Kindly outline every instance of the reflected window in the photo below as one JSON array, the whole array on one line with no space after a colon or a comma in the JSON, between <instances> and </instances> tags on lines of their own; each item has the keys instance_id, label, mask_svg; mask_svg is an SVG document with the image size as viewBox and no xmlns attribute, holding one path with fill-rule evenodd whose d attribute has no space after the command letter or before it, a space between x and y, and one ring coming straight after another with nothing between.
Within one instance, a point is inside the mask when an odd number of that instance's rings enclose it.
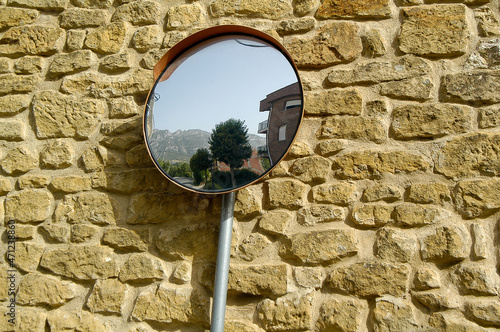
<instances>
[{"instance_id":1,"label":"reflected window","mask_svg":"<svg viewBox=\"0 0 500 332\"><path fill-rule=\"evenodd\" d=\"M290 101L286 101L285 106L285 110L288 110L295 107L300 107L301 105L301 100L288 100Z\"/></svg>"},{"instance_id":2,"label":"reflected window","mask_svg":"<svg viewBox=\"0 0 500 332\"><path fill-rule=\"evenodd\" d=\"M278 141L282 141L286 140L286 129L287 125L286 124L279 127L278 137Z\"/></svg>"}]
</instances>

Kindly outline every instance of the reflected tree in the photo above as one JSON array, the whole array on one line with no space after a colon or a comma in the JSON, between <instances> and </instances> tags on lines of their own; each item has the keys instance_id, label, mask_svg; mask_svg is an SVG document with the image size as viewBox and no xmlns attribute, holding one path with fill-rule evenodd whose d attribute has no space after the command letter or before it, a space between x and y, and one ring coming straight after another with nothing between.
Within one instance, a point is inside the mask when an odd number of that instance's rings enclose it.
<instances>
[{"instance_id":1,"label":"reflected tree","mask_svg":"<svg viewBox=\"0 0 500 332\"><path fill-rule=\"evenodd\" d=\"M228 165L230 169L231 180L233 188L237 186L234 170L242 166L245 160L250 158L252 154L252 149L248 139L248 130L243 121L232 118L228 120L217 124L212 131L209 141L210 148L213 158Z\"/></svg>"},{"instance_id":2,"label":"reflected tree","mask_svg":"<svg viewBox=\"0 0 500 332\"><path fill-rule=\"evenodd\" d=\"M190 167L193 173L193 176L195 180L195 186L203 181L201 174L203 171L205 181L209 180L208 179L208 170L213 166L213 161L209 151L205 147L197 150L195 154L191 157L190 162Z\"/></svg>"}]
</instances>

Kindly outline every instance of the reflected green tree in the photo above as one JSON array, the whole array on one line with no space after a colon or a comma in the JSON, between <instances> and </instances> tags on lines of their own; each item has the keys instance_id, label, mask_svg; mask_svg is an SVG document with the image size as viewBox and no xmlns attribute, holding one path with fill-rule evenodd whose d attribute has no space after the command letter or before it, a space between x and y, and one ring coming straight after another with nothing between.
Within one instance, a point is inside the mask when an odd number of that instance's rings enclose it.
<instances>
[{"instance_id":1,"label":"reflected green tree","mask_svg":"<svg viewBox=\"0 0 500 332\"><path fill-rule=\"evenodd\" d=\"M209 151L205 147L197 150L195 154L191 157L190 162L190 167L193 173L194 180L194 184L197 185L204 181L202 180L208 181L208 170L213 166L213 161ZM202 171L204 174L204 180L202 175Z\"/></svg>"},{"instance_id":2,"label":"reflected green tree","mask_svg":"<svg viewBox=\"0 0 500 332\"><path fill-rule=\"evenodd\" d=\"M245 159L249 159L252 154L252 149L248 139L248 130L244 123L244 121L236 119L230 119L216 125L212 132L209 140L210 150L213 158L228 165L230 169L231 182L233 187L236 187L236 183L235 170L243 165Z\"/></svg>"}]
</instances>

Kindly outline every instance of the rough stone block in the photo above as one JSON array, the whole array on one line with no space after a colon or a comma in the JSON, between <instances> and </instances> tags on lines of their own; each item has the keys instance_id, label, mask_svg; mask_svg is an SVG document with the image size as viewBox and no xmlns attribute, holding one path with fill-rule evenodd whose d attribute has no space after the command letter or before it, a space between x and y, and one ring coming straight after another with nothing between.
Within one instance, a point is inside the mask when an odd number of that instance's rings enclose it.
<instances>
[{"instance_id":1,"label":"rough stone block","mask_svg":"<svg viewBox=\"0 0 500 332\"><path fill-rule=\"evenodd\" d=\"M87 31L85 30L68 30L66 34L67 35L66 42L66 46L69 51L82 50L87 33Z\"/></svg>"},{"instance_id":2,"label":"rough stone block","mask_svg":"<svg viewBox=\"0 0 500 332\"><path fill-rule=\"evenodd\" d=\"M474 260L479 260L488 258L490 255L491 240L489 234L482 225L478 223L471 224L471 232L473 239L472 255Z\"/></svg>"},{"instance_id":3,"label":"rough stone block","mask_svg":"<svg viewBox=\"0 0 500 332\"><path fill-rule=\"evenodd\" d=\"M305 226L313 226L319 223L333 222L345 220L346 216L346 209L330 205L324 204L326 205L311 205L313 206L303 208L298 211L297 218L298 223Z\"/></svg>"},{"instance_id":4,"label":"rough stone block","mask_svg":"<svg viewBox=\"0 0 500 332\"><path fill-rule=\"evenodd\" d=\"M301 158L296 160L292 165L290 169L292 174L296 176L300 180L307 183L312 182L325 182L329 178L329 174L331 170L330 161L324 157L316 156L311 156L309 157Z\"/></svg>"},{"instance_id":5,"label":"rough stone block","mask_svg":"<svg viewBox=\"0 0 500 332\"><path fill-rule=\"evenodd\" d=\"M439 223L439 222L451 218L451 213L446 210L432 206L419 205L407 203L405 203L395 207L394 212L394 218L397 223L406 227L417 227Z\"/></svg>"},{"instance_id":6,"label":"rough stone block","mask_svg":"<svg viewBox=\"0 0 500 332\"><path fill-rule=\"evenodd\" d=\"M251 18L257 18L278 19L292 12L292 6L290 2L291 1L268 0L256 2L251 0L244 0L240 1L232 0L216 0L211 3L209 7L209 11L212 17L219 18L217 17L232 16L239 16Z\"/></svg>"},{"instance_id":7,"label":"rough stone block","mask_svg":"<svg viewBox=\"0 0 500 332\"><path fill-rule=\"evenodd\" d=\"M295 267L293 270L294 279L299 286L305 288L314 288L319 289L322 285L326 275L321 267Z\"/></svg>"},{"instance_id":8,"label":"rough stone block","mask_svg":"<svg viewBox=\"0 0 500 332\"><path fill-rule=\"evenodd\" d=\"M159 19L160 7L157 2L149 1L138 1L140 2L133 1L135 2L126 3L116 8L115 12L112 17L110 21L122 21L129 22L135 25L157 24Z\"/></svg>"},{"instance_id":9,"label":"rough stone block","mask_svg":"<svg viewBox=\"0 0 500 332\"><path fill-rule=\"evenodd\" d=\"M496 103L500 102L500 97L497 92L500 85L500 73L493 71L475 71L469 72L448 74L443 76L441 88L444 94L445 101L451 101L468 102L476 104L483 104Z\"/></svg>"},{"instance_id":10,"label":"rough stone block","mask_svg":"<svg viewBox=\"0 0 500 332\"><path fill-rule=\"evenodd\" d=\"M18 179L17 184L18 185L20 189L35 188L45 188L49 185L51 178L52 177L45 175L27 174L23 176L22 176Z\"/></svg>"},{"instance_id":11,"label":"rough stone block","mask_svg":"<svg viewBox=\"0 0 500 332\"><path fill-rule=\"evenodd\" d=\"M196 261L211 260L215 259L217 247L217 233L213 226L205 225L199 225L183 228L175 232L168 230L161 231L159 232L155 243L158 250L164 255L170 258L177 259L192 260Z\"/></svg>"},{"instance_id":12,"label":"rough stone block","mask_svg":"<svg viewBox=\"0 0 500 332\"><path fill-rule=\"evenodd\" d=\"M316 17L323 19L340 18L354 18L358 19L375 18L389 18L391 13L388 0L376 0L369 2L362 0L355 0L346 2L341 0L323 0L316 13Z\"/></svg>"},{"instance_id":13,"label":"rough stone block","mask_svg":"<svg viewBox=\"0 0 500 332\"><path fill-rule=\"evenodd\" d=\"M37 75L27 75L5 74L0 74L0 94L2 95L6 94L21 93L28 93L34 90L41 81L40 77Z\"/></svg>"},{"instance_id":14,"label":"rough stone block","mask_svg":"<svg viewBox=\"0 0 500 332\"><path fill-rule=\"evenodd\" d=\"M439 204L451 201L450 189L448 187L445 183L433 182L428 183L415 183L411 185L408 191L408 200L415 203L424 204Z\"/></svg>"},{"instance_id":15,"label":"rough stone block","mask_svg":"<svg viewBox=\"0 0 500 332\"><path fill-rule=\"evenodd\" d=\"M275 301L268 299L266 299L258 304L259 319L262 323L266 331L276 331L301 330L310 328L312 324L313 310L313 301L314 293L303 294L297 293L291 293L279 298Z\"/></svg>"},{"instance_id":16,"label":"rough stone block","mask_svg":"<svg viewBox=\"0 0 500 332\"><path fill-rule=\"evenodd\" d=\"M52 307L57 307L62 305L73 298L75 295L72 285L68 282L61 281L56 278L36 273L31 273L25 276L24 276L19 285L19 289L16 296L16 299L19 304L26 305L48 305Z\"/></svg>"},{"instance_id":17,"label":"rough stone block","mask_svg":"<svg viewBox=\"0 0 500 332\"><path fill-rule=\"evenodd\" d=\"M89 27L98 27L104 25L108 22L109 18L109 13L105 10L100 10L76 8L69 8L60 14L60 26L67 29L71 29Z\"/></svg>"},{"instance_id":18,"label":"rough stone block","mask_svg":"<svg viewBox=\"0 0 500 332\"><path fill-rule=\"evenodd\" d=\"M49 67L48 72L49 75L58 76L63 75L70 74L90 68L95 60L94 54L89 50L79 50L66 54L59 54L54 57L54 59Z\"/></svg>"},{"instance_id":19,"label":"rough stone block","mask_svg":"<svg viewBox=\"0 0 500 332\"><path fill-rule=\"evenodd\" d=\"M345 140L335 139L330 139L332 140L327 140L319 142L317 146L318 153L321 155L326 156L332 155L337 153L346 148L346 142Z\"/></svg>"},{"instance_id":20,"label":"rough stone block","mask_svg":"<svg viewBox=\"0 0 500 332\"><path fill-rule=\"evenodd\" d=\"M0 140L13 141L23 141L26 137L26 127L24 123L20 121L14 120L3 120L0 124Z\"/></svg>"},{"instance_id":21,"label":"rough stone block","mask_svg":"<svg viewBox=\"0 0 500 332\"><path fill-rule=\"evenodd\" d=\"M2 7L0 10L0 29L2 29L33 23L37 19L39 15L38 11L34 10L17 8L9 7Z\"/></svg>"},{"instance_id":22,"label":"rough stone block","mask_svg":"<svg viewBox=\"0 0 500 332\"><path fill-rule=\"evenodd\" d=\"M12 150L8 151L4 158L0 162L0 166L2 170L8 174L12 175L16 175L21 173L25 173L37 167L38 165L38 161L36 157L29 151L25 147L20 147Z\"/></svg>"},{"instance_id":23,"label":"rough stone block","mask_svg":"<svg viewBox=\"0 0 500 332\"><path fill-rule=\"evenodd\" d=\"M433 291L420 292L416 292L412 293L412 297L421 304L425 307L431 311L441 311L449 309L458 308L459 306L458 296L455 292L439 290L431 290Z\"/></svg>"},{"instance_id":24,"label":"rough stone block","mask_svg":"<svg viewBox=\"0 0 500 332\"><path fill-rule=\"evenodd\" d=\"M74 156L74 150L72 146L66 141L57 140L50 143L45 146L40 154L41 166L49 168L58 169L67 168L73 164Z\"/></svg>"},{"instance_id":25,"label":"rough stone block","mask_svg":"<svg viewBox=\"0 0 500 332\"><path fill-rule=\"evenodd\" d=\"M55 192L74 193L82 191L87 191L92 189L91 183L91 179L89 177L75 176L70 175L70 176L55 177L50 184L50 189Z\"/></svg>"},{"instance_id":26,"label":"rough stone block","mask_svg":"<svg viewBox=\"0 0 500 332\"><path fill-rule=\"evenodd\" d=\"M32 8L51 11L60 11L65 9L69 5L69 0L34 0L8 0L8 4L11 6L15 6Z\"/></svg>"},{"instance_id":27,"label":"rough stone block","mask_svg":"<svg viewBox=\"0 0 500 332\"><path fill-rule=\"evenodd\" d=\"M178 29L183 30L191 28L205 22L206 13L204 8L198 3L192 3L194 4L189 4L170 7L167 13L166 29ZM213 6L217 6L215 3Z\"/></svg>"},{"instance_id":28,"label":"rough stone block","mask_svg":"<svg viewBox=\"0 0 500 332\"><path fill-rule=\"evenodd\" d=\"M229 271L228 292L231 294L245 294L269 296L279 296L287 293L287 265L283 264L267 264L253 265L248 266L244 265L231 265Z\"/></svg>"},{"instance_id":29,"label":"rough stone block","mask_svg":"<svg viewBox=\"0 0 500 332\"><path fill-rule=\"evenodd\" d=\"M163 266L162 261L147 253L135 253L130 255L123 265L120 270L119 277L120 281L125 282L141 281L146 282L151 282L157 280L162 280L165 276L165 274Z\"/></svg>"},{"instance_id":30,"label":"rough stone block","mask_svg":"<svg viewBox=\"0 0 500 332\"><path fill-rule=\"evenodd\" d=\"M456 272L458 279L458 286L464 294L480 296L494 296L498 295L498 291L500 284L500 280L494 268L486 267L483 265L464 265L460 266Z\"/></svg>"},{"instance_id":31,"label":"rough stone block","mask_svg":"<svg viewBox=\"0 0 500 332\"><path fill-rule=\"evenodd\" d=\"M259 220L259 227L264 231L273 234L285 234L288 227L292 219L292 214L288 212L284 211L271 211L264 214Z\"/></svg>"},{"instance_id":32,"label":"rough stone block","mask_svg":"<svg viewBox=\"0 0 500 332\"><path fill-rule=\"evenodd\" d=\"M353 208L351 216L352 221L357 225L365 228L366 227L372 228L373 227L380 227L392 222L392 218L391 215L394 208L392 206L382 205L361 205Z\"/></svg>"},{"instance_id":33,"label":"rough stone block","mask_svg":"<svg viewBox=\"0 0 500 332\"><path fill-rule=\"evenodd\" d=\"M315 28L315 19L308 17L306 18L295 19L289 20L281 21L278 28L276 29L279 34L282 35L292 34L303 33L310 31Z\"/></svg>"},{"instance_id":34,"label":"rough stone block","mask_svg":"<svg viewBox=\"0 0 500 332\"><path fill-rule=\"evenodd\" d=\"M60 208L64 207L67 208L67 213L63 213L60 217L61 221L64 220L70 223L83 223L90 222L96 224L104 225L115 224L115 217L114 210L109 197L107 194L93 191L84 192L71 196L67 196Z\"/></svg>"},{"instance_id":35,"label":"rough stone block","mask_svg":"<svg viewBox=\"0 0 500 332\"><path fill-rule=\"evenodd\" d=\"M478 25L478 29L481 36L489 36L500 35L500 23L494 12L488 7L480 7L474 10L474 15L477 21Z\"/></svg>"},{"instance_id":36,"label":"rough stone block","mask_svg":"<svg viewBox=\"0 0 500 332\"><path fill-rule=\"evenodd\" d=\"M303 16L309 13L314 9L316 8L317 4L315 0L297 0L292 2L294 13L299 16Z\"/></svg>"},{"instance_id":37,"label":"rough stone block","mask_svg":"<svg viewBox=\"0 0 500 332\"><path fill-rule=\"evenodd\" d=\"M357 89L335 89L319 92L306 92L305 95L306 102L305 103L305 113L313 115L360 115L362 110L362 97L360 93Z\"/></svg>"},{"instance_id":38,"label":"rough stone block","mask_svg":"<svg viewBox=\"0 0 500 332\"><path fill-rule=\"evenodd\" d=\"M382 56L387 53L386 44L385 40L381 34L380 30L374 29L369 29L363 37L364 50L364 54L368 57L372 58Z\"/></svg>"},{"instance_id":39,"label":"rough stone block","mask_svg":"<svg viewBox=\"0 0 500 332\"><path fill-rule=\"evenodd\" d=\"M71 226L71 234L70 238L72 242L77 243L81 243L90 240L94 235L98 233L99 229L94 226L85 224L74 224L72 225Z\"/></svg>"},{"instance_id":40,"label":"rough stone block","mask_svg":"<svg viewBox=\"0 0 500 332\"><path fill-rule=\"evenodd\" d=\"M39 227L39 228L42 234L44 234L46 239L50 242L61 243L67 243L69 239L69 227L66 225L59 225L45 224Z\"/></svg>"},{"instance_id":41,"label":"rough stone block","mask_svg":"<svg viewBox=\"0 0 500 332\"><path fill-rule=\"evenodd\" d=\"M14 66L14 72L17 74L27 75L32 74L37 74L41 72L44 67L44 58L39 56L25 56L15 61Z\"/></svg>"},{"instance_id":42,"label":"rough stone block","mask_svg":"<svg viewBox=\"0 0 500 332\"><path fill-rule=\"evenodd\" d=\"M86 304L92 312L113 313L120 314L125 303L128 288L126 284L123 284L116 279L107 279L103 280L97 280L88 299Z\"/></svg>"},{"instance_id":43,"label":"rough stone block","mask_svg":"<svg viewBox=\"0 0 500 332\"><path fill-rule=\"evenodd\" d=\"M162 32L158 26L147 26L139 28L133 35L132 38L132 44L134 48L140 52L145 52L151 49L159 48L162 42L163 36Z\"/></svg>"},{"instance_id":44,"label":"rough stone block","mask_svg":"<svg viewBox=\"0 0 500 332\"><path fill-rule=\"evenodd\" d=\"M329 183L320 185L313 187L312 191L313 201L320 203L327 203L341 205L346 205L354 201L357 197L356 189L356 185L352 183L344 182L339 182L335 183Z\"/></svg>"},{"instance_id":45,"label":"rough stone block","mask_svg":"<svg viewBox=\"0 0 500 332\"><path fill-rule=\"evenodd\" d=\"M44 251L44 247L40 245L32 243L26 242L19 242L21 243L16 243L15 262L14 261L15 267L24 272L32 272L36 271L39 265L40 260Z\"/></svg>"},{"instance_id":46,"label":"rough stone block","mask_svg":"<svg viewBox=\"0 0 500 332\"><path fill-rule=\"evenodd\" d=\"M261 234L252 233L245 239L242 242L238 247L239 254L237 255L241 258L247 261L251 261L260 256L264 250L271 242L267 238L267 237Z\"/></svg>"},{"instance_id":47,"label":"rough stone block","mask_svg":"<svg viewBox=\"0 0 500 332\"><path fill-rule=\"evenodd\" d=\"M434 230L434 232L420 239L421 253L422 260L431 261L444 264L452 264L465 259L469 256L470 237L466 229L462 226L451 226L442 226Z\"/></svg>"},{"instance_id":48,"label":"rough stone block","mask_svg":"<svg viewBox=\"0 0 500 332\"><path fill-rule=\"evenodd\" d=\"M75 6L85 8L108 8L112 6L113 2L113 0L74 0L73 2ZM127 1L122 1L123 4Z\"/></svg>"},{"instance_id":49,"label":"rough stone block","mask_svg":"<svg viewBox=\"0 0 500 332\"><path fill-rule=\"evenodd\" d=\"M500 109L497 107L489 107L491 108L480 109L478 110L479 114L479 128L490 128L500 126Z\"/></svg>"},{"instance_id":50,"label":"rough stone block","mask_svg":"<svg viewBox=\"0 0 500 332\"><path fill-rule=\"evenodd\" d=\"M181 285L190 283L191 279L192 271L192 266L191 262L186 261L182 261L181 264L176 267L172 274L170 278L171 282Z\"/></svg>"},{"instance_id":51,"label":"rough stone block","mask_svg":"<svg viewBox=\"0 0 500 332\"><path fill-rule=\"evenodd\" d=\"M398 99L421 100L426 100L431 98L431 93L434 87L434 85L429 77L413 77L415 78L410 78L399 81L395 81L383 83L380 84L380 94L383 95Z\"/></svg>"},{"instance_id":52,"label":"rough stone block","mask_svg":"<svg viewBox=\"0 0 500 332\"><path fill-rule=\"evenodd\" d=\"M31 26L22 26L20 27L13 27L6 31L4 35L0 39L0 54L11 55L51 55L62 49L64 42L64 30L57 27Z\"/></svg>"},{"instance_id":53,"label":"rough stone block","mask_svg":"<svg viewBox=\"0 0 500 332\"><path fill-rule=\"evenodd\" d=\"M30 96L24 95L9 95L0 97L0 115L4 116L8 116L17 114L25 110L29 105L31 101Z\"/></svg>"},{"instance_id":54,"label":"rough stone block","mask_svg":"<svg viewBox=\"0 0 500 332\"><path fill-rule=\"evenodd\" d=\"M294 208L298 207L302 207L305 203L307 192L309 191L309 187L303 183L297 180L288 180L275 179L267 181L269 200L271 207Z\"/></svg>"},{"instance_id":55,"label":"rough stone block","mask_svg":"<svg viewBox=\"0 0 500 332\"><path fill-rule=\"evenodd\" d=\"M53 198L51 194L47 190L39 189L26 189L19 192L15 192L7 195L5 203L5 216L6 220L13 220L20 223L34 223L41 222L49 218L52 212Z\"/></svg>"},{"instance_id":56,"label":"rough stone block","mask_svg":"<svg viewBox=\"0 0 500 332\"><path fill-rule=\"evenodd\" d=\"M125 228L109 228L105 230L102 240L102 242L111 246L116 249L129 250L147 251L148 245L144 238L147 235L143 232L137 231Z\"/></svg>"},{"instance_id":57,"label":"rough stone block","mask_svg":"<svg viewBox=\"0 0 500 332\"><path fill-rule=\"evenodd\" d=\"M127 27L125 23L121 22L113 22L106 25L98 28L88 33L85 42L85 46L95 52L107 54L112 53L118 53L124 44L127 33Z\"/></svg>"},{"instance_id":58,"label":"rough stone block","mask_svg":"<svg viewBox=\"0 0 500 332\"><path fill-rule=\"evenodd\" d=\"M407 300L388 297L377 298L373 312L374 328L379 331L411 331L416 329L418 325L416 319L414 310L411 302Z\"/></svg>"},{"instance_id":59,"label":"rough stone block","mask_svg":"<svg viewBox=\"0 0 500 332\"><path fill-rule=\"evenodd\" d=\"M416 239L409 233L402 230L387 228L383 228L377 232L377 237L375 243L375 255L384 260L404 263L409 262L418 251L418 244Z\"/></svg>"},{"instance_id":60,"label":"rough stone block","mask_svg":"<svg viewBox=\"0 0 500 332\"><path fill-rule=\"evenodd\" d=\"M362 117L331 117L323 122L323 123L317 134L319 138L332 138L354 140L372 141L376 143L381 143L387 139L387 131L382 121L376 118Z\"/></svg>"},{"instance_id":61,"label":"rough stone block","mask_svg":"<svg viewBox=\"0 0 500 332\"><path fill-rule=\"evenodd\" d=\"M478 323L482 325L500 327L500 302L497 300L481 300L479 301L471 301L466 304L466 312L468 316Z\"/></svg>"},{"instance_id":62,"label":"rough stone block","mask_svg":"<svg viewBox=\"0 0 500 332\"><path fill-rule=\"evenodd\" d=\"M425 290L437 288L441 288L441 283L439 274L435 270L428 268L423 268L416 271L414 281L413 281L415 289L420 290Z\"/></svg>"},{"instance_id":63,"label":"rough stone block","mask_svg":"<svg viewBox=\"0 0 500 332\"><path fill-rule=\"evenodd\" d=\"M395 201L401 199L402 195L401 191L399 187L388 184L380 184L380 183L369 187L364 190L362 198L364 201L371 202L381 201L381 200L389 202Z\"/></svg>"},{"instance_id":64,"label":"rough stone block","mask_svg":"<svg viewBox=\"0 0 500 332\"><path fill-rule=\"evenodd\" d=\"M47 322L49 327L51 331L96 331L111 332L96 316L87 311L81 310L75 310L73 311L60 309L49 312L47 316Z\"/></svg>"}]
</instances>

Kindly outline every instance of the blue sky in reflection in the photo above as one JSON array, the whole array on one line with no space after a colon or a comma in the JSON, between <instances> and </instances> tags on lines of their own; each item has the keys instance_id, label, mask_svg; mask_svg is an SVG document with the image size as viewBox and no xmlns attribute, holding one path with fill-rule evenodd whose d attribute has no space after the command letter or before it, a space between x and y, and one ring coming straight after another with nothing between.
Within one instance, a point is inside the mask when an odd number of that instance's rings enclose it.
<instances>
[{"instance_id":1,"label":"blue sky in reflection","mask_svg":"<svg viewBox=\"0 0 500 332\"><path fill-rule=\"evenodd\" d=\"M258 124L263 121L267 120L268 112L259 112L260 101L268 94L290 84L297 82L297 77L292 67L281 52L264 42L253 38L238 36L231 36L231 38L220 38L221 41L206 43L196 47L187 53L188 57L179 65L167 80L158 83L155 90L159 97L154 106L154 129L166 129L172 132L177 130L200 129L210 132L216 124L231 118L243 119L251 134L257 134Z\"/></svg>"}]
</instances>

